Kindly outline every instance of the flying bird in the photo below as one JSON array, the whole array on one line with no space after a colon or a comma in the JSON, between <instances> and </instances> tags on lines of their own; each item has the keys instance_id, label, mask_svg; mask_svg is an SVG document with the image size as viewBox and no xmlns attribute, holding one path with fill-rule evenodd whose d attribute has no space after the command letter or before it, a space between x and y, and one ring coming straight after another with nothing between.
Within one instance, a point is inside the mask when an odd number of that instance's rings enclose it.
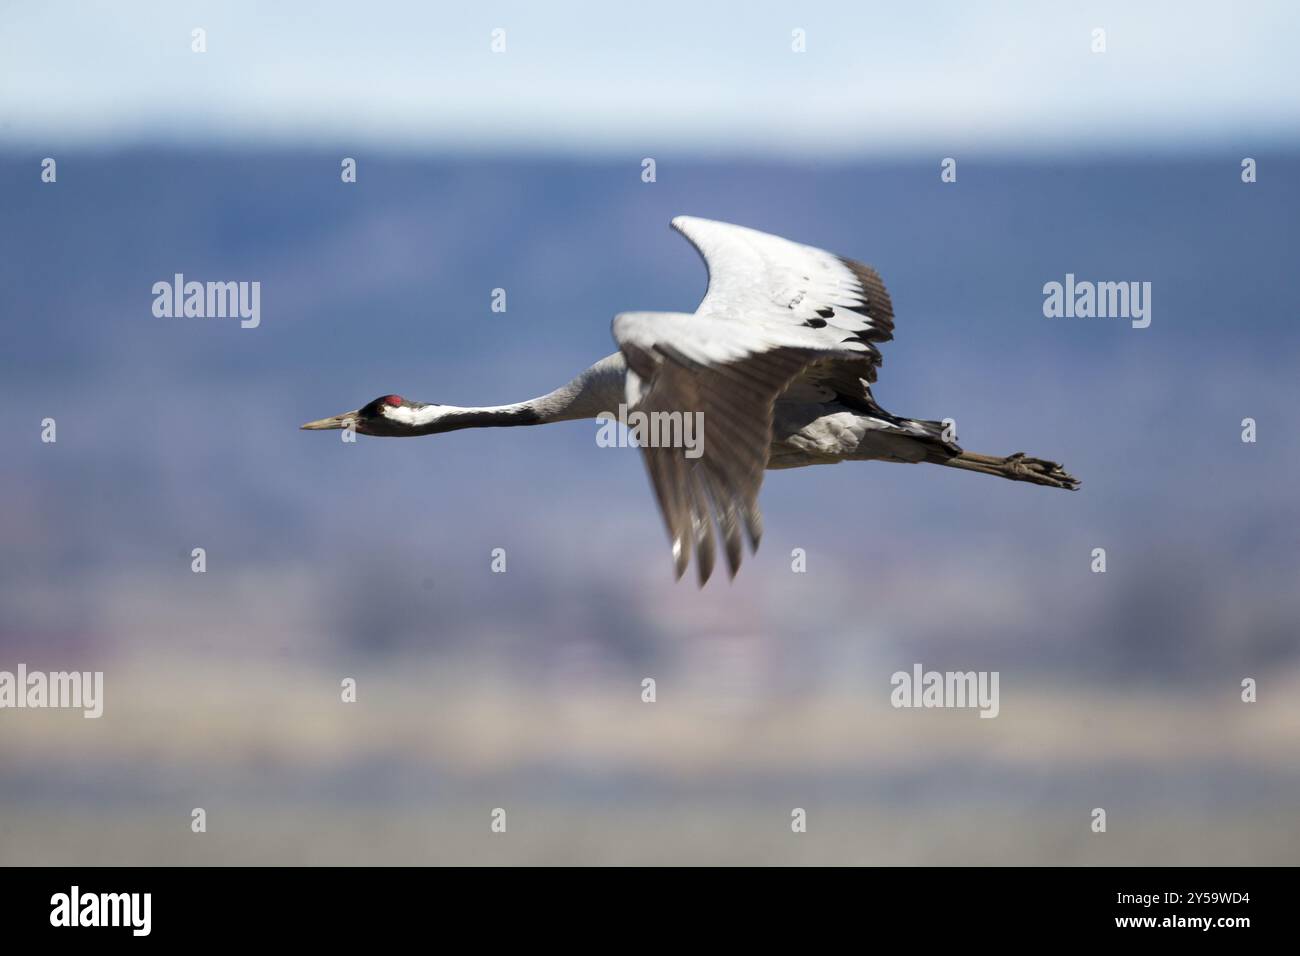
<instances>
[{"instance_id":1,"label":"flying bird","mask_svg":"<svg viewBox=\"0 0 1300 956\"><path fill-rule=\"evenodd\" d=\"M758 496L765 470L858 460L929 463L1072 491L1080 484L1057 463L1017 453L1003 458L965 452L940 422L899 417L881 407L871 393L882 359L879 345L893 339L894 315L890 296L874 268L823 250L737 225L681 215L671 223L701 254L709 274L707 292L694 313L624 312L613 318L612 330L619 349L556 390L528 401L503 406L463 407L417 402L395 395L381 396L359 409L302 425L303 429L345 429L372 436L420 436L474 427L517 426L614 416L621 405L650 421L656 416L689 416L703 428L696 448L649 440L644 430L635 434L668 532L676 576L682 577L694 552L701 587L714 571L717 536L733 578L742 561L742 533L755 551L763 531Z\"/></svg>"}]
</instances>

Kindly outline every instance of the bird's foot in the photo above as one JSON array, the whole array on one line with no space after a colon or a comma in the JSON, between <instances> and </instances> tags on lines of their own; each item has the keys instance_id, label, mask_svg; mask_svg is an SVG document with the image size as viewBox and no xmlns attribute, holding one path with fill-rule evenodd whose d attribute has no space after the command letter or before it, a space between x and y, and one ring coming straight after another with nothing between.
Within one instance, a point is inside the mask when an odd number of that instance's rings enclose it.
<instances>
[{"instance_id":1,"label":"bird's foot","mask_svg":"<svg viewBox=\"0 0 1300 956\"><path fill-rule=\"evenodd\" d=\"M1026 456L1022 451L1001 459L1001 467L1006 478L1070 490L1077 490L1080 483L1077 479L1067 473L1060 464L1046 460Z\"/></svg>"}]
</instances>

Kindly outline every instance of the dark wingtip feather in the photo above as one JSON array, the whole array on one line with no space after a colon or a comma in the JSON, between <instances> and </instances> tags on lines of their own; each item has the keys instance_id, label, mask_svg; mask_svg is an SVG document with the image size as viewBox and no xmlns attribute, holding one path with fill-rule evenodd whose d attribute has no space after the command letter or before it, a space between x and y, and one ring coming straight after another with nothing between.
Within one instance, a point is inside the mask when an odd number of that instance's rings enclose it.
<instances>
[{"instance_id":1,"label":"dark wingtip feather","mask_svg":"<svg viewBox=\"0 0 1300 956\"><path fill-rule=\"evenodd\" d=\"M714 568L715 553L712 539L710 535L706 541L697 541L696 556L699 587L703 587L708 581Z\"/></svg>"},{"instance_id":2,"label":"dark wingtip feather","mask_svg":"<svg viewBox=\"0 0 1300 956\"><path fill-rule=\"evenodd\" d=\"M747 535L750 542L751 551L757 552L763 533L763 525L761 513L756 506L751 505L745 508L744 517L744 522Z\"/></svg>"},{"instance_id":3,"label":"dark wingtip feather","mask_svg":"<svg viewBox=\"0 0 1300 956\"><path fill-rule=\"evenodd\" d=\"M684 539L679 537L674 539L672 549L674 560L674 568L676 580L680 580L683 576L689 563L689 549L686 545Z\"/></svg>"}]
</instances>

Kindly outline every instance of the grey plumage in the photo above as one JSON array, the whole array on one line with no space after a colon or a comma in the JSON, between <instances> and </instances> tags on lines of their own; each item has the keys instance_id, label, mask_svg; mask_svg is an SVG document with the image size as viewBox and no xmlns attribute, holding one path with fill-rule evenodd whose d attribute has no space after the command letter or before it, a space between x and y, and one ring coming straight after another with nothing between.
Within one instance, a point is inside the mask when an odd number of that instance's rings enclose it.
<instances>
[{"instance_id":1,"label":"grey plumage","mask_svg":"<svg viewBox=\"0 0 1300 956\"><path fill-rule=\"evenodd\" d=\"M758 499L764 470L852 460L927 461L1065 488L1078 484L1055 465L1022 458L975 461L945 435L942 422L899 418L882 409L870 391L883 357L878 346L894 337L894 306L879 274L864 264L748 228L681 216L672 225L698 249L709 271L709 288L695 313L625 313L615 318L613 332L629 364L628 405L646 413L700 413L703 424L703 455L691 460L678 448L641 446L647 469L669 536L677 576L684 574L693 548L701 585L709 579L714 566L714 522L722 533L729 571L734 577L743 555L737 526L743 526L755 550L762 535Z\"/></svg>"}]
</instances>

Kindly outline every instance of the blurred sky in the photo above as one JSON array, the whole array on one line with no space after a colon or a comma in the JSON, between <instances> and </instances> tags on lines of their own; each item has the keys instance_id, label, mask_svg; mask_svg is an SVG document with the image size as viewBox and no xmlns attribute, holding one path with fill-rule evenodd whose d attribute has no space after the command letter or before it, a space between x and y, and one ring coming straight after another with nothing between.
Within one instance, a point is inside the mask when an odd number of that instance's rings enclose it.
<instances>
[{"instance_id":1,"label":"blurred sky","mask_svg":"<svg viewBox=\"0 0 1300 956\"><path fill-rule=\"evenodd\" d=\"M1287 2L916 3L786 2L723 3L665 0L650 3L198 2L6 3L0 11L0 135L12 142L44 145L202 140L402 148L551 151L651 155L657 151L833 157L924 149L1076 154L1134 144L1171 152L1217 143L1295 141L1300 110L1294 59L1298 32L1294 5ZM493 55L488 45L493 28L506 30L506 53ZM190 52L190 30L207 29L207 53ZM1091 53L1092 29L1106 29L1107 53ZM791 53L791 30L806 30L807 53Z\"/></svg>"}]
</instances>

